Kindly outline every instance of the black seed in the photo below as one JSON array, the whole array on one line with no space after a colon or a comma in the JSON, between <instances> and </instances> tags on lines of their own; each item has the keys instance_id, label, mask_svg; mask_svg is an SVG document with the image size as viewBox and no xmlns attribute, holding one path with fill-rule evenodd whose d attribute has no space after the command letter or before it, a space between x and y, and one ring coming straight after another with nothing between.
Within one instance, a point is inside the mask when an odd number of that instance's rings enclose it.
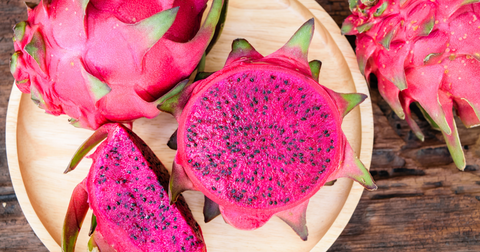
<instances>
[{"instance_id":1,"label":"black seed","mask_svg":"<svg viewBox=\"0 0 480 252\"><path fill-rule=\"evenodd\" d=\"M215 191L217 190L216 187L212 186L212 190Z\"/></svg>"}]
</instances>

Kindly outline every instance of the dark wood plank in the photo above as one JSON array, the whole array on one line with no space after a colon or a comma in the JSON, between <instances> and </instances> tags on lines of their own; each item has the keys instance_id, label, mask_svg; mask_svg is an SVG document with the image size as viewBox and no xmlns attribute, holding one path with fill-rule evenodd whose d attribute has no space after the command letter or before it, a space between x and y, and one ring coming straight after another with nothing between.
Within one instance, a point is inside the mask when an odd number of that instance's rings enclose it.
<instances>
[{"instance_id":1,"label":"dark wood plank","mask_svg":"<svg viewBox=\"0 0 480 252\"><path fill-rule=\"evenodd\" d=\"M467 130L458 122L462 142L465 146L468 166L464 172L459 171L454 165L442 139L436 131L432 130L422 118L417 120L428 137L423 144L413 136L405 122L396 117L379 95L377 89L372 89L372 96L374 100L375 140L371 172L380 188L373 192L364 192L357 208L350 222L329 251L432 251L480 251L480 166L479 153L475 151L480 130L476 128Z\"/></svg>"},{"instance_id":2,"label":"dark wood plank","mask_svg":"<svg viewBox=\"0 0 480 252\"><path fill-rule=\"evenodd\" d=\"M413 110L417 121L425 136L425 142L418 141L404 120L400 120L381 97L373 80L371 90L373 106L375 130L374 148L371 166L371 172L380 188L374 192L364 192L357 208L348 225L329 251L480 251L480 128L466 129L460 120L456 120L461 141L464 147L467 160L467 166L464 172L458 171L453 162L440 132L433 130L418 110ZM349 14L347 1L327 0L315 0L326 9L339 26ZM354 37L347 37L354 48ZM338 10L338 5L346 9Z\"/></svg>"},{"instance_id":3,"label":"dark wood plank","mask_svg":"<svg viewBox=\"0 0 480 252\"><path fill-rule=\"evenodd\" d=\"M440 133L430 128L418 113L418 121L426 136L426 141L422 143L413 136L405 122L396 117L374 87L372 87L372 96L375 126L375 140L371 171L379 186L379 190L372 192L365 192L351 220L330 251L387 251L410 250L429 251L480 251L480 128L466 129L458 122L462 143L465 147L468 165L465 172L458 171L453 164ZM28 224L16 199L9 176L5 150L5 135L0 134L0 251L47 251ZM12 35L12 28L14 24L27 18L23 1L17 0L5 0L0 2L0 73L3 77L0 81L0 130L5 131L5 121L6 109L13 80L9 72L8 61L13 52ZM317 0L327 11L339 25L349 13L347 0Z\"/></svg>"},{"instance_id":4,"label":"dark wood plank","mask_svg":"<svg viewBox=\"0 0 480 252\"><path fill-rule=\"evenodd\" d=\"M0 137L0 232L0 251L48 251L32 230L21 210L13 189L8 170L5 146L5 134L1 134ZM26 9L23 1L15 0L5 1L0 1L0 74L2 77L0 80L0 132L5 132L6 116L7 105L14 78L10 75L9 65L9 59L14 51L12 40L12 27L18 22L26 19Z\"/></svg>"}]
</instances>

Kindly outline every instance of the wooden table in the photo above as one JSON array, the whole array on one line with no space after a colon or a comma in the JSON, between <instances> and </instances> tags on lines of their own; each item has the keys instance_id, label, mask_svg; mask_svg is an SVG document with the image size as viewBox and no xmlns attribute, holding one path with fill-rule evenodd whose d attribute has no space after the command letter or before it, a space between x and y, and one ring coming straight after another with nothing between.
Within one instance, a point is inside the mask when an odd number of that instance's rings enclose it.
<instances>
[{"instance_id":1,"label":"wooden table","mask_svg":"<svg viewBox=\"0 0 480 252\"><path fill-rule=\"evenodd\" d=\"M458 121L460 137L465 150L468 165L464 172L458 171L454 165L440 133L431 129L419 112L418 122L426 137L425 143L418 141L409 129L407 124L396 116L380 96L374 84L371 90L375 127L375 138L371 171L380 189L374 192L365 192L349 224L329 251L389 251L410 250L463 251L480 251L480 128L467 129ZM15 195L8 171L5 148L5 134L0 136L0 251L48 251L32 231L22 212ZM5 133L5 117L9 94L14 80L9 71L9 58L13 52L12 33L12 26L27 17L23 1L17 0L1 0L0 5L0 69L2 78L0 80L0 129ZM347 0L316 0L333 18L339 25L349 13Z\"/></svg>"}]
</instances>

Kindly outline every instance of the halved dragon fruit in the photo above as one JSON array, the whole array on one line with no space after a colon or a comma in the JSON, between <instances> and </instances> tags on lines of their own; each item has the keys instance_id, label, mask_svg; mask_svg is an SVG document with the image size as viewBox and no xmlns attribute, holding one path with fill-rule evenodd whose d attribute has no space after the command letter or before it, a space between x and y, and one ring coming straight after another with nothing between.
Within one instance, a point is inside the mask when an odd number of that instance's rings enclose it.
<instances>
[{"instance_id":1,"label":"halved dragon fruit","mask_svg":"<svg viewBox=\"0 0 480 252\"><path fill-rule=\"evenodd\" d=\"M167 190L169 178L168 172L148 146L135 134L130 130L119 124L106 124L97 130L94 134L78 151L72 161L72 169L95 144L107 137L105 141L98 147L92 156L93 162L87 178L78 185L74 190L65 219L62 240L62 251L73 251L79 231L89 207L93 210L94 217L89 245L90 250L96 247L101 251L206 251L201 229L194 219L184 199L181 195L175 204L170 205Z\"/></svg>"},{"instance_id":2,"label":"halved dragon fruit","mask_svg":"<svg viewBox=\"0 0 480 252\"><path fill-rule=\"evenodd\" d=\"M74 126L95 129L107 122L128 122L141 117L153 118L159 113L156 101L179 82L190 76L201 59L215 32L217 23L227 7L222 0L214 0L210 12L201 28L200 24L207 0L147 0L143 1L61 0L42 1L37 5L28 3L28 20L20 22L14 27L14 44L16 52L12 55L10 69L20 90L25 93L31 93L32 100L48 113L53 115L68 114Z\"/></svg>"},{"instance_id":3,"label":"halved dragon fruit","mask_svg":"<svg viewBox=\"0 0 480 252\"><path fill-rule=\"evenodd\" d=\"M292 227L303 240L307 240L306 210L309 199L327 182L343 177L353 178L371 191L377 188L366 168L356 156L341 129L342 118L367 97L362 94L339 94L319 84L318 79L321 61L307 62L308 48L313 35L314 23L313 18L303 25L281 49L265 57L256 51L246 40L238 39L233 42L232 50L223 69L202 80L185 87L178 87L168 94L168 98L158 108L171 113L178 119L177 143L178 151L174 161L169 193L173 202L183 190L199 190L206 196L204 214L207 222L220 213L226 222L239 229L251 230L261 227L275 214Z\"/></svg>"}]
</instances>

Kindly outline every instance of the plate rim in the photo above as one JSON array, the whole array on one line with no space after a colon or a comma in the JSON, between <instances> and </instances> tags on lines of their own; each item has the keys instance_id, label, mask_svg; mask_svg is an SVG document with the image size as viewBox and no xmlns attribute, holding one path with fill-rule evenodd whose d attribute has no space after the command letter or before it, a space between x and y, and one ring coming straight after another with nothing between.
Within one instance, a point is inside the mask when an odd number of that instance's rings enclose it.
<instances>
[{"instance_id":1,"label":"plate rim","mask_svg":"<svg viewBox=\"0 0 480 252\"><path fill-rule=\"evenodd\" d=\"M373 154L374 134L374 125L372 104L370 91L366 81L358 66L356 55L345 36L341 34L340 28L329 14L324 10L322 6L315 1L309 0L295 0L290 2L299 1L309 12L303 12L304 19L310 16L315 17L315 26L324 26L326 33L321 33L324 37L323 41L329 41L333 40L339 51L336 53L341 55L341 59L348 67L350 71L350 77L354 83L355 91L367 95L367 99L359 105L361 129L360 140L361 140L359 158L364 164L369 171ZM323 237L319 241L310 251L313 252L327 251L340 235L348 224L359 202L364 190L363 186L358 183L354 182L342 208L334 221ZM313 9L329 17L323 18L320 24L318 16L313 14Z\"/></svg>"},{"instance_id":2,"label":"plate rim","mask_svg":"<svg viewBox=\"0 0 480 252\"><path fill-rule=\"evenodd\" d=\"M28 195L26 186L23 182L17 150L17 127L18 115L23 95L14 83L12 87L7 108L5 137L7 158L8 167L14 189L14 192L21 191L21 194L15 193L21 209L33 231L46 247L51 251L58 249L60 247L52 245L52 240L54 244L59 244L53 237L43 224L32 205ZM360 72L356 60L355 53L344 36L340 34L340 29L330 16L320 22L318 17L313 14L307 6L314 7L318 11L326 13L322 6L313 0L289 0L286 4L301 9L301 14L305 20L315 16L315 26L319 25L324 26L326 33L321 34L327 42L332 39L338 49L338 60L347 65L356 91L366 94L370 98L369 89L363 76ZM313 248L311 251L326 251L335 241L347 225L354 212L363 192L363 187L357 183L353 183L345 201L335 220L325 234ZM360 112L360 158L369 170L372 156L373 146L373 115L371 99L367 99L359 106ZM325 29L326 25L330 29Z\"/></svg>"}]
</instances>

